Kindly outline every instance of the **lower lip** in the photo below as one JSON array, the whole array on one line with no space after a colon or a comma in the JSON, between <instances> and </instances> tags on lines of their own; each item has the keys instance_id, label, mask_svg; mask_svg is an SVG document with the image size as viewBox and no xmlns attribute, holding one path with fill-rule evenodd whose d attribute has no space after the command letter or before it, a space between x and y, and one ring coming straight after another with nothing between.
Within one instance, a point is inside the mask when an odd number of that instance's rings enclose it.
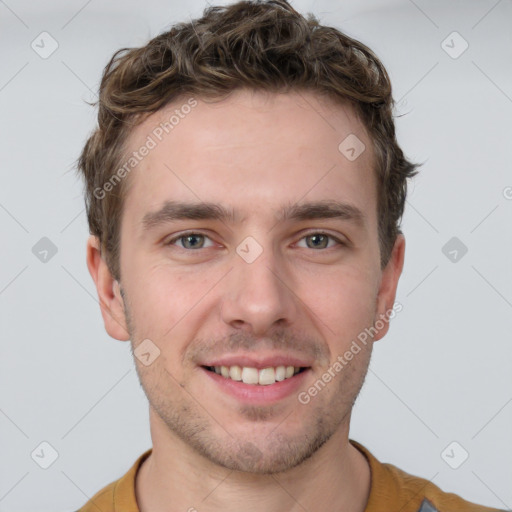
<instances>
[{"instance_id":1,"label":"lower lip","mask_svg":"<svg viewBox=\"0 0 512 512\"><path fill-rule=\"evenodd\" d=\"M266 385L246 384L241 381L236 381L213 372L203 368L204 373L220 387L222 391L246 403L266 405L277 402L296 393L303 385L310 372L309 368L289 378L270 385Z\"/></svg>"}]
</instances>

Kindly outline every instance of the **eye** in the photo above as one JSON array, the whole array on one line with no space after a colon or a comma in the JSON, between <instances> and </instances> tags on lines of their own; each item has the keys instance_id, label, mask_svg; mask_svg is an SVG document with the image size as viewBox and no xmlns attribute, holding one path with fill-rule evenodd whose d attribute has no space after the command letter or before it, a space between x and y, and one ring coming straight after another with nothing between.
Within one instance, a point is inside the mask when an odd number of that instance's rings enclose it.
<instances>
[{"instance_id":1,"label":"eye","mask_svg":"<svg viewBox=\"0 0 512 512\"><path fill-rule=\"evenodd\" d=\"M331 248L333 246L327 246L329 239L333 240L339 245L345 245L341 240L327 233L321 232L313 232L304 236L301 240L305 240L310 239L311 243L306 242L307 248L311 248L316 249L320 248L321 249Z\"/></svg>"},{"instance_id":2,"label":"eye","mask_svg":"<svg viewBox=\"0 0 512 512\"><path fill-rule=\"evenodd\" d=\"M177 241L182 241L182 245L180 247L184 249L198 249L205 248L204 244L204 240L210 238L205 235L201 233L193 232L187 232L174 237L167 241L165 245L173 245ZM213 242L210 246L213 246Z\"/></svg>"},{"instance_id":3,"label":"eye","mask_svg":"<svg viewBox=\"0 0 512 512\"><path fill-rule=\"evenodd\" d=\"M171 238L164 244L170 246L179 243L178 247L187 250L197 250L213 246L214 244L207 235L197 232L185 232ZM326 249L331 248L335 245L347 245L336 237L324 232L311 232L301 238L301 241L306 239L306 248L315 249ZM205 240L210 240L210 245L205 245ZM334 241L335 243L329 245L329 241Z\"/></svg>"}]
</instances>

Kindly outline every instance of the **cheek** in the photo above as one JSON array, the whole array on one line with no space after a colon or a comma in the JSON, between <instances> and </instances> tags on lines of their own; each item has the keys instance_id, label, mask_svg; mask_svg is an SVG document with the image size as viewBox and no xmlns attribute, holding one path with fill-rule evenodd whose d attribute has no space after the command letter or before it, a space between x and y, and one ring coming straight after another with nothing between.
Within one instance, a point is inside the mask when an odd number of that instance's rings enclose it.
<instances>
[{"instance_id":1,"label":"cheek","mask_svg":"<svg viewBox=\"0 0 512 512\"><path fill-rule=\"evenodd\" d=\"M222 275L213 270L202 273L190 267L184 270L160 263L149 265L140 261L138 268L134 264L133 271L137 268L137 272L129 273L130 285L129 292L138 336L158 340L165 344L166 350L171 340L173 350L181 350L179 346L179 340L186 339L185 331L199 322L198 318L208 301L209 292Z\"/></svg>"},{"instance_id":2,"label":"cheek","mask_svg":"<svg viewBox=\"0 0 512 512\"><path fill-rule=\"evenodd\" d=\"M319 274L314 278L302 278L301 283L302 291L298 294L321 321L320 325L327 339L334 337L344 343L354 338L366 327L373 322L376 309L377 288L374 275L362 269L346 268Z\"/></svg>"},{"instance_id":3,"label":"cheek","mask_svg":"<svg viewBox=\"0 0 512 512\"><path fill-rule=\"evenodd\" d=\"M165 344L166 350L170 350L169 345L172 339L172 353L182 352L187 348L181 345L209 322L216 326L217 319L212 316L221 303L227 290L221 282L229 267L224 265L188 266L178 267L161 260L156 261L134 254L125 263L124 274L129 280L129 291L138 338L150 338ZM345 263L324 265L311 263L291 265L283 270L289 289L290 299L296 303L297 318L290 318L291 323L297 325L308 318L327 339L335 339L342 343L348 342L372 322L376 307L377 274L363 255L346 259Z\"/></svg>"}]
</instances>

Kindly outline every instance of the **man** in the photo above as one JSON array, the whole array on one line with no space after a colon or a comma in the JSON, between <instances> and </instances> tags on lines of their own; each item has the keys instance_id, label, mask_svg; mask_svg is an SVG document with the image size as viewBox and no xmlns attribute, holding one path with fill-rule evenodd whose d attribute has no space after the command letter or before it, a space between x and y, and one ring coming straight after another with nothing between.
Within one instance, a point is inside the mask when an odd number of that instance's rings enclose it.
<instances>
[{"instance_id":1,"label":"man","mask_svg":"<svg viewBox=\"0 0 512 512\"><path fill-rule=\"evenodd\" d=\"M176 26L141 48L117 51L105 70L100 88L99 127L88 140L78 164L85 181L90 234L86 260L98 292L106 331L114 338L131 342L138 375L149 402L153 448L142 454L127 474L97 493L81 511L313 511L378 512L489 511L390 465L379 462L364 446L349 438L350 413L366 376L373 343L384 336L398 307L394 298L404 259L405 240L399 228L409 178L417 172L398 146L393 124L391 86L385 68L367 47L332 28L323 27L313 18L305 19L285 1L247 2L207 9L201 19Z\"/></svg>"}]
</instances>

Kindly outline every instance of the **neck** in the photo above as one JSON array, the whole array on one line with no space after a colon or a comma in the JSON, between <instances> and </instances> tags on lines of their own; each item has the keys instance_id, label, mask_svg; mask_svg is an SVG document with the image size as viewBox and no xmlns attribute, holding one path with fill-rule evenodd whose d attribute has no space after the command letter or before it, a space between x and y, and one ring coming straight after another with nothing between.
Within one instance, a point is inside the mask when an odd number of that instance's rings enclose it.
<instances>
[{"instance_id":1,"label":"neck","mask_svg":"<svg viewBox=\"0 0 512 512\"><path fill-rule=\"evenodd\" d=\"M285 472L267 475L235 471L216 465L196 452L171 433L152 428L153 452L144 462L137 473L135 490L140 512L162 512L172 510L208 512L220 511L233 512L237 511L252 512L264 510L269 512L296 511L323 511L364 512L370 489L370 471L368 463L362 453L348 442L348 424L339 430L311 457L299 465Z\"/></svg>"}]
</instances>

